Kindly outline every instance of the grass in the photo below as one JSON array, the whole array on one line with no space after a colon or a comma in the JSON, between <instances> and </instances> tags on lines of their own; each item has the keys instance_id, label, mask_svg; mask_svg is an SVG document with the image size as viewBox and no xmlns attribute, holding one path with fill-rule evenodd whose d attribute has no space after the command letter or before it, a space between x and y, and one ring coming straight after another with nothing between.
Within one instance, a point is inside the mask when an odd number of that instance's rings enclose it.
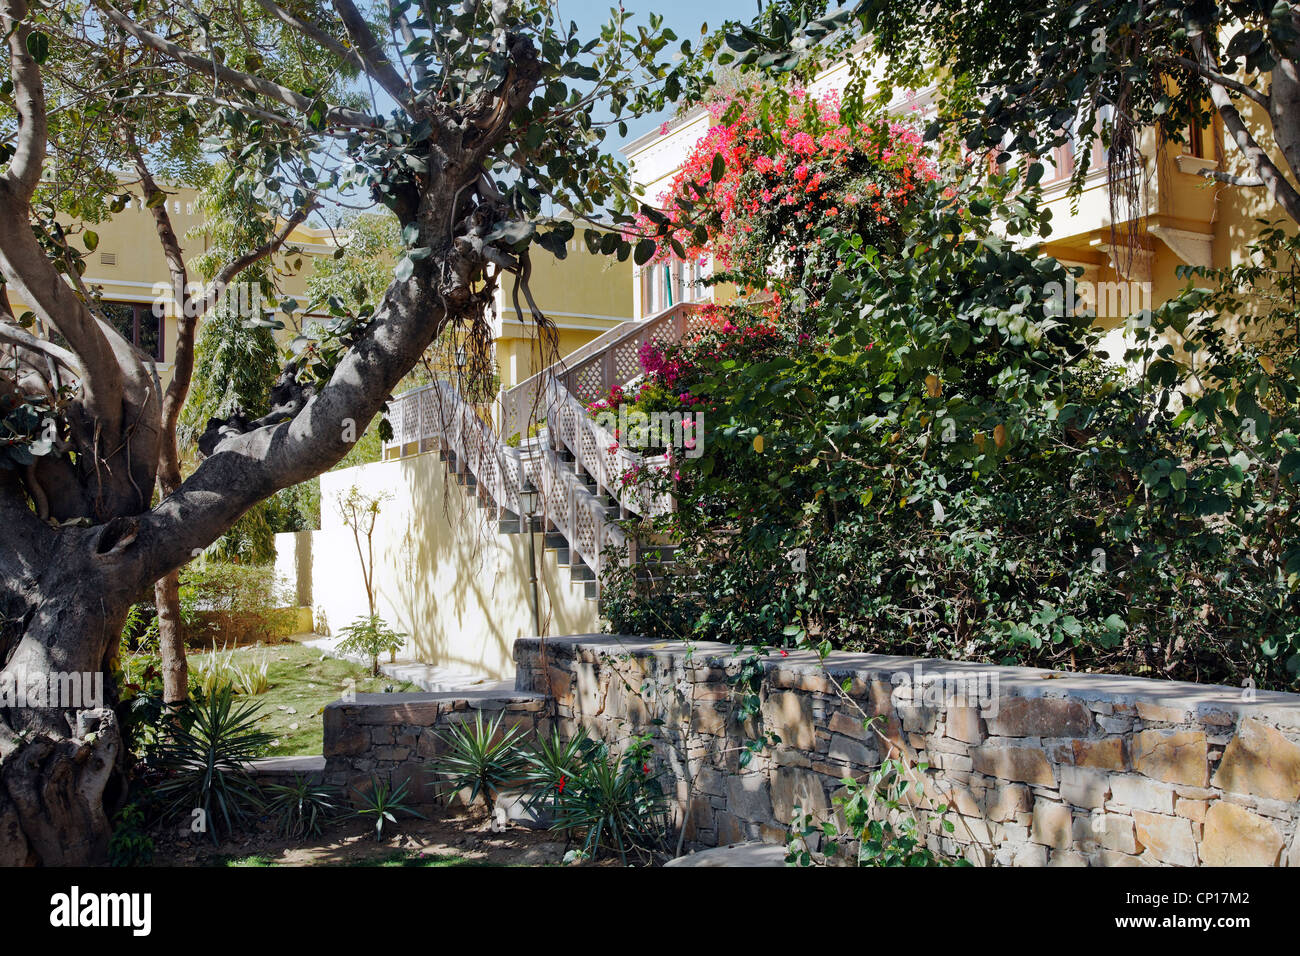
<instances>
[{"instance_id":1,"label":"grass","mask_svg":"<svg viewBox=\"0 0 1300 956\"><path fill-rule=\"evenodd\" d=\"M262 717L257 726L271 734L279 742L267 751L267 756L289 756L318 755L323 752L323 711L325 706L341 697L348 679L354 680L357 693L383 692L390 685L395 692L418 691L418 687L407 682L395 682L386 677L372 678L367 667L331 657L323 657L320 652L295 641L266 647L242 648L233 652L236 656L253 655L269 658L268 675L270 688L266 693L247 698L262 705Z\"/></svg>"}]
</instances>

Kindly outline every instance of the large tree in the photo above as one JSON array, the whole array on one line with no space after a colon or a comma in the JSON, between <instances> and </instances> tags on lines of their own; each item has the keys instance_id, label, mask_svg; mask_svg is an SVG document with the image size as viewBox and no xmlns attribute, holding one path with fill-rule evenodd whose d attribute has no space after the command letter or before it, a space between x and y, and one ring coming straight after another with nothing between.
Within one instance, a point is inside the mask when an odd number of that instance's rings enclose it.
<instances>
[{"instance_id":1,"label":"large tree","mask_svg":"<svg viewBox=\"0 0 1300 956\"><path fill-rule=\"evenodd\" d=\"M282 49L311 48L322 75L297 75L249 38L251 4L230 0L158 8L94 0L85 8L0 0L9 67L3 88L13 109L0 183L0 276L34 314L0 324L11 367L0 371L0 390L11 434L0 450L0 522L6 530L0 553L0 678L108 670L130 601L217 538L254 504L337 463L428 346L448 327L480 331L497 282L526 280L531 242L561 256L578 223L628 219L621 168L600 148L607 127L635 110L660 106L669 69L655 61L673 38L653 15L648 27L630 28L620 10L598 36L585 42L543 0L443 3L399 1L364 10L349 0L258 3L285 33ZM251 262L234 259L207 286L189 291L187 268L162 203L155 111L201 126L203 149L230 164L279 215L278 243L319 201L379 201L401 224L404 253L382 298L335 325L336 342L284 367L266 412L213 422L199 444L206 458L181 481L173 433L192 367L195 323L225 284ZM154 216L180 296L180 333L172 385L161 394L153 365L102 318L43 195L76 150L58 132L81 111L118 130L121 149L102 151L108 166L89 163L105 183L131 168ZM122 742L111 711L81 712L63 706L31 706L0 711L0 860L74 863L103 855ZM621 233L590 233L588 241L625 257L631 250ZM359 77L345 102L321 94L349 72ZM73 56L93 67L65 77L58 65ZM547 201L568 214L562 221L541 215ZM611 112L606 125L591 117L598 100ZM164 496L151 502L156 479Z\"/></svg>"}]
</instances>

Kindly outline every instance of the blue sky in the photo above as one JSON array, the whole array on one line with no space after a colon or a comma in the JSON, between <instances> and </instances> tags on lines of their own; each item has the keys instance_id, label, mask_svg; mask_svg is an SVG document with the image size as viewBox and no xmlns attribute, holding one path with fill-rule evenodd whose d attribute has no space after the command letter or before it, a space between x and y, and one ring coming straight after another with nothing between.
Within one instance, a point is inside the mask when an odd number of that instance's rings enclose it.
<instances>
[{"instance_id":1,"label":"blue sky","mask_svg":"<svg viewBox=\"0 0 1300 956\"><path fill-rule=\"evenodd\" d=\"M624 5L633 23L647 23L651 11L664 16L664 25L674 31L678 37L677 47L682 39L689 39L697 47L702 24L714 28L728 20L752 20L758 13L758 0L625 0ZM572 20L578 24L581 36L592 37L610 18L611 3L595 0L559 0L558 9L565 21ZM607 142L608 149L615 152L622 145L660 125L674 111L666 110L660 115L644 118L630 125L626 140L618 138L616 130Z\"/></svg>"}]
</instances>

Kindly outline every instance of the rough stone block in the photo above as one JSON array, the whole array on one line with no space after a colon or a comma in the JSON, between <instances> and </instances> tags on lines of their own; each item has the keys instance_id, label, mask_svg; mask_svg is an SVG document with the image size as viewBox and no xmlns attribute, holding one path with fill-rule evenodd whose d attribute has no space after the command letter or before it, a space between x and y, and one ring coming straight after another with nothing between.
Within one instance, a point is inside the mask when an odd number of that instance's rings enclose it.
<instances>
[{"instance_id":1,"label":"rough stone block","mask_svg":"<svg viewBox=\"0 0 1300 956\"><path fill-rule=\"evenodd\" d=\"M762 716L765 729L779 734L783 746L812 751L816 745L815 733L810 698L805 694L793 691L782 691L769 694L762 704Z\"/></svg>"},{"instance_id":2,"label":"rough stone block","mask_svg":"<svg viewBox=\"0 0 1300 956\"><path fill-rule=\"evenodd\" d=\"M988 790L985 797L986 815L990 820L1001 822L1013 820L1017 813L1028 811L1033 804L1029 788L1019 784L1011 784Z\"/></svg>"},{"instance_id":3,"label":"rough stone block","mask_svg":"<svg viewBox=\"0 0 1300 956\"><path fill-rule=\"evenodd\" d=\"M1013 848L1010 865L1017 867L1045 867L1047 863L1047 847L1030 843Z\"/></svg>"},{"instance_id":4,"label":"rough stone block","mask_svg":"<svg viewBox=\"0 0 1300 956\"><path fill-rule=\"evenodd\" d=\"M1095 811L1087 816L1076 817L1074 824L1074 832L1075 842L1081 846L1095 845L1105 849L1131 854L1138 852L1135 836L1135 828L1133 818L1123 815Z\"/></svg>"},{"instance_id":5,"label":"rough stone block","mask_svg":"<svg viewBox=\"0 0 1300 956\"><path fill-rule=\"evenodd\" d=\"M1224 790L1294 803L1300 798L1300 746L1292 742L1279 731L1253 718L1243 720L1237 735L1228 745L1213 779L1213 785Z\"/></svg>"},{"instance_id":6,"label":"rough stone block","mask_svg":"<svg viewBox=\"0 0 1300 956\"><path fill-rule=\"evenodd\" d=\"M1203 863L1210 866L1273 866L1277 864L1283 844L1283 837L1269 820L1233 804L1218 801L1208 811L1205 818L1204 835L1200 850L1200 856Z\"/></svg>"},{"instance_id":7,"label":"rough stone block","mask_svg":"<svg viewBox=\"0 0 1300 956\"><path fill-rule=\"evenodd\" d=\"M1073 764L1078 767L1114 770L1127 770L1124 740L1121 736L1099 739L1077 739L1070 741L1070 752Z\"/></svg>"},{"instance_id":8,"label":"rough stone block","mask_svg":"<svg viewBox=\"0 0 1300 956\"><path fill-rule=\"evenodd\" d=\"M732 814L742 819L757 822L769 822L773 817L773 809L769 791L768 777L763 774L752 773L743 775L733 775L728 778L727 785L728 808ZM720 829L723 824L719 821Z\"/></svg>"},{"instance_id":9,"label":"rough stone block","mask_svg":"<svg viewBox=\"0 0 1300 956\"><path fill-rule=\"evenodd\" d=\"M1173 723L1186 723L1192 718L1189 708L1185 706L1163 704L1141 700L1137 700L1136 705L1138 715L1143 721L1150 722Z\"/></svg>"},{"instance_id":10,"label":"rough stone block","mask_svg":"<svg viewBox=\"0 0 1300 956\"><path fill-rule=\"evenodd\" d=\"M950 706L947 711L945 721L945 730L946 736L966 743L975 744L980 742L984 737L978 708L971 706Z\"/></svg>"},{"instance_id":11,"label":"rough stone block","mask_svg":"<svg viewBox=\"0 0 1300 956\"><path fill-rule=\"evenodd\" d=\"M1035 800L1030 837L1034 843L1060 849L1068 848L1072 842L1072 830L1073 818L1069 807L1058 803L1041 800Z\"/></svg>"},{"instance_id":12,"label":"rough stone block","mask_svg":"<svg viewBox=\"0 0 1300 956\"><path fill-rule=\"evenodd\" d=\"M841 734L859 740L867 740L871 733L864 725L864 719L855 711L847 710L835 712L829 721L828 728L832 734Z\"/></svg>"},{"instance_id":13,"label":"rough stone block","mask_svg":"<svg viewBox=\"0 0 1300 956\"><path fill-rule=\"evenodd\" d=\"M1195 823L1204 823L1209 804L1207 800L1191 799L1178 797L1175 804L1175 814L1190 820Z\"/></svg>"},{"instance_id":14,"label":"rough stone block","mask_svg":"<svg viewBox=\"0 0 1300 956\"><path fill-rule=\"evenodd\" d=\"M1060 770L1060 795L1066 803L1085 809L1090 809L1102 807L1110 793L1109 776L1104 770L1062 766Z\"/></svg>"},{"instance_id":15,"label":"rough stone block","mask_svg":"<svg viewBox=\"0 0 1300 956\"><path fill-rule=\"evenodd\" d=\"M1174 807L1174 789L1156 783L1137 774L1110 774L1111 799L1108 809L1113 805L1131 809L1140 809L1150 812L1172 814Z\"/></svg>"},{"instance_id":16,"label":"rough stone block","mask_svg":"<svg viewBox=\"0 0 1300 956\"><path fill-rule=\"evenodd\" d=\"M330 729L327 725L323 745L323 754L328 758L360 755L368 750L371 745L370 737L367 728L354 723L346 723Z\"/></svg>"},{"instance_id":17,"label":"rough stone block","mask_svg":"<svg viewBox=\"0 0 1300 956\"><path fill-rule=\"evenodd\" d=\"M831 738L827 756L829 760L852 763L862 766L870 766L876 763L878 759L875 751L864 743L860 741L841 734L835 734Z\"/></svg>"},{"instance_id":18,"label":"rough stone block","mask_svg":"<svg viewBox=\"0 0 1300 956\"><path fill-rule=\"evenodd\" d=\"M1139 810L1133 812L1136 840L1159 861L1176 866L1196 866L1198 855L1191 824L1187 819Z\"/></svg>"},{"instance_id":19,"label":"rough stone block","mask_svg":"<svg viewBox=\"0 0 1300 956\"><path fill-rule=\"evenodd\" d=\"M1092 713L1083 702L1069 698L1049 698L1003 697L998 700L996 715L987 717L988 732L993 735L1013 737L1069 737L1086 735L1092 724Z\"/></svg>"},{"instance_id":20,"label":"rough stone block","mask_svg":"<svg viewBox=\"0 0 1300 956\"><path fill-rule=\"evenodd\" d=\"M1083 855L1076 851L1067 849L1056 849L1051 852L1048 867L1089 867L1089 862Z\"/></svg>"},{"instance_id":21,"label":"rough stone block","mask_svg":"<svg viewBox=\"0 0 1300 956\"><path fill-rule=\"evenodd\" d=\"M821 777L809 770L791 767L781 767L773 770L770 777L770 799L772 812L779 823L788 824L793 820L796 807L802 807L805 812L826 811L830 806Z\"/></svg>"},{"instance_id":22,"label":"rough stone block","mask_svg":"<svg viewBox=\"0 0 1300 956\"><path fill-rule=\"evenodd\" d=\"M1208 755L1206 737L1202 731L1173 731L1147 730L1133 736L1131 748L1134 770L1160 781L1203 787L1208 783Z\"/></svg>"},{"instance_id":23,"label":"rough stone block","mask_svg":"<svg viewBox=\"0 0 1300 956\"><path fill-rule=\"evenodd\" d=\"M1044 753L1038 749L1027 747L1018 747L986 744L972 750L973 768L981 773L1007 780L1046 786L1055 786L1056 781L1051 767Z\"/></svg>"}]
</instances>

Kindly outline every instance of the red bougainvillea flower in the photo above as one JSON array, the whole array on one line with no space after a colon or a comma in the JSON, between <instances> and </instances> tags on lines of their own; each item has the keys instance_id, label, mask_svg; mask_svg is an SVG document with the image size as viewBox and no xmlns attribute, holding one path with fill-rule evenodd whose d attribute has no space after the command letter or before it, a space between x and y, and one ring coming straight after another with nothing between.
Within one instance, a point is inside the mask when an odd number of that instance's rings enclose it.
<instances>
[{"instance_id":1,"label":"red bougainvillea flower","mask_svg":"<svg viewBox=\"0 0 1300 956\"><path fill-rule=\"evenodd\" d=\"M656 260L674 257L674 243L689 259L711 255L720 271L753 276L761 289L776 264L787 273L813 262L825 272L834 272L834 252L819 237L827 227L840 234L864 234L864 241L872 242L871 229L888 229L921 184L938 179L937 165L927 156L920 131L910 123L883 119L845 119L836 92L815 97L800 89L790 90L787 103L776 105L756 86L706 104L713 123L696 144L658 202L671 222L681 224L659 244ZM722 176L715 180L717 158L723 161Z\"/></svg>"}]
</instances>

